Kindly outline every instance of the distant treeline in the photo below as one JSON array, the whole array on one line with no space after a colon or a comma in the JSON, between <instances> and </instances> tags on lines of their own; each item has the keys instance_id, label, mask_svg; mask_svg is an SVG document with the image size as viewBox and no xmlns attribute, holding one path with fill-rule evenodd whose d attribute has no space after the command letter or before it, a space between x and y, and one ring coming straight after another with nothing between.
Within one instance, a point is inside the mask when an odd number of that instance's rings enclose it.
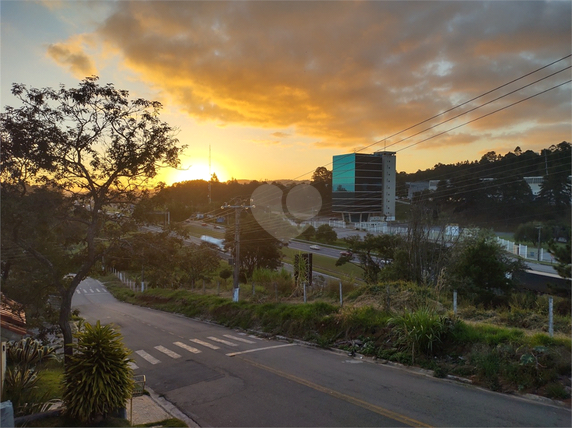
<instances>
[{"instance_id":1,"label":"distant treeline","mask_svg":"<svg viewBox=\"0 0 572 428\"><path fill-rule=\"evenodd\" d=\"M438 164L429 169L412 173L398 173L396 194L400 198L407 198L409 182L428 181L438 182L437 191L428 190L416 195L411 202L415 205L422 205L435 220L455 222L464 226L477 225L499 230L514 231L519 224L533 221L562 223L566 225L570 224L570 207L571 143L563 142L537 152L529 150L523 152L519 147L503 156L492 151L487 153L478 161L466 161L453 164ZM136 208L135 216L152 220L154 211L170 211L172 221L182 221L199 212L216 216L223 215L220 205L237 199L247 202L256 188L264 183L255 180L247 183L242 183L235 180L220 183L214 174L212 181L198 180L176 183L171 186L163 186L152 196L143 200ZM324 167L318 167L309 182L319 190L323 200L322 215L331 215L331 172ZM536 197L523 177L543 177L540 192ZM284 198L289 188L299 183L270 182L284 190Z\"/></svg>"},{"instance_id":2,"label":"distant treeline","mask_svg":"<svg viewBox=\"0 0 572 428\"><path fill-rule=\"evenodd\" d=\"M435 218L445 218L464 225L473 224L501 230L514 231L519 224L534 221L545 222L554 221L570 225L570 205L571 145L567 141L536 152L529 150L523 152L519 147L503 156L492 151L487 153L478 161L467 161L454 164L438 164L429 169L410 174L399 173L397 179L397 196L404 198L408 196L408 183L434 180L438 183L436 191L425 191L415 196L412 203L425 205ZM539 194L535 196L523 177L542 177Z\"/></svg>"}]
</instances>

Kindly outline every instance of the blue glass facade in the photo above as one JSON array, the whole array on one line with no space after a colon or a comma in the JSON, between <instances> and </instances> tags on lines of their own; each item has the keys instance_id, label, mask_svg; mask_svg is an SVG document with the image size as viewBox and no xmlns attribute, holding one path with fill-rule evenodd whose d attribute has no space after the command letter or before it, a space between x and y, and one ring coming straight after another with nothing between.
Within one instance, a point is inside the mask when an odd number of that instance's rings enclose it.
<instances>
[{"instance_id":1,"label":"blue glass facade","mask_svg":"<svg viewBox=\"0 0 572 428\"><path fill-rule=\"evenodd\" d=\"M386 219L394 215L395 181L395 152L381 152L373 154L352 153L333 157L332 190L332 212L342 213L345 221L356 222ZM390 189L393 176L393 191ZM387 205L393 203L393 209Z\"/></svg>"}]
</instances>

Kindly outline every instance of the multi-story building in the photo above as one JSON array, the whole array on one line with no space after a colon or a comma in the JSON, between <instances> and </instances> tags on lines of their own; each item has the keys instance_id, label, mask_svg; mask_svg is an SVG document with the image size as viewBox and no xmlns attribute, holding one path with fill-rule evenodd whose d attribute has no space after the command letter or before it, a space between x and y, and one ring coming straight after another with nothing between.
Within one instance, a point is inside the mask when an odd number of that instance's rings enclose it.
<instances>
[{"instance_id":1,"label":"multi-story building","mask_svg":"<svg viewBox=\"0 0 572 428\"><path fill-rule=\"evenodd\" d=\"M380 151L372 154L352 153L333 157L332 186L332 212L341 213L344 221L354 223L390 221L395 221L396 152Z\"/></svg>"}]
</instances>

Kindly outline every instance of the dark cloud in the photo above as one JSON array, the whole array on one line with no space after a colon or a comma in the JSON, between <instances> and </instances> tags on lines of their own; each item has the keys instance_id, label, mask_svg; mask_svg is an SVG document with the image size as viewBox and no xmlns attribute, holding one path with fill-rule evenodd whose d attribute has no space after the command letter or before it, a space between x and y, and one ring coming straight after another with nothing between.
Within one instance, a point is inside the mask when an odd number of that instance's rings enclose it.
<instances>
[{"instance_id":1,"label":"dark cloud","mask_svg":"<svg viewBox=\"0 0 572 428\"><path fill-rule=\"evenodd\" d=\"M47 53L56 63L69 68L73 75L79 78L83 78L87 76L96 75L97 71L94 62L91 57L84 53L81 44L80 40L76 38L75 40L62 43L50 44L47 49Z\"/></svg>"},{"instance_id":2,"label":"dark cloud","mask_svg":"<svg viewBox=\"0 0 572 428\"><path fill-rule=\"evenodd\" d=\"M190 115L198 119L278 129L294 129L297 135L315 138L319 147L361 147L414 124L565 55L571 52L571 2L162 2L125 2L117 2L115 11L97 32L108 46L122 55L127 65L138 72L144 80L163 89ZM470 133L492 134L504 128L536 122L548 136L565 129L561 140L570 136L570 129L561 125L570 121L570 85L468 125L459 133L426 143L435 146L466 144L483 139ZM568 72L495 103L460 120L469 120L568 79ZM516 89L516 84L503 91Z\"/></svg>"}]
</instances>

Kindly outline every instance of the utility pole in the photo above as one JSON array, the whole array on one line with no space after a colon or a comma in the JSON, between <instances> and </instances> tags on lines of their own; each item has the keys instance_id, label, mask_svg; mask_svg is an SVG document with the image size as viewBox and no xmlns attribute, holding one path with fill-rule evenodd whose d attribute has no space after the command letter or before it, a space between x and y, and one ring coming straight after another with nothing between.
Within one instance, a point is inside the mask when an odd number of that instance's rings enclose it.
<instances>
[{"instance_id":1,"label":"utility pole","mask_svg":"<svg viewBox=\"0 0 572 428\"><path fill-rule=\"evenodd\" d=\"M209 205L210 205L212 201L211 194L212 183L211 164L211 146L209 143L209 173L208 192L208 197Z\"/></svg>"},{"instance_id":2,"label":"utility pole","mask_svg":"<svg viewBox=\"0 0 572 428\"><path fill-rule=\"evenodd\" d=\"M233 301L238 303L239 295L239 279L240 257L240 215L242 210L245 209L254 208L254 205L248 205L243 204L239 205L229 205L225 203L220 209L225 209L230 208L235 210L235 246L233 282Z\"/></svg>"}]
</instances>

